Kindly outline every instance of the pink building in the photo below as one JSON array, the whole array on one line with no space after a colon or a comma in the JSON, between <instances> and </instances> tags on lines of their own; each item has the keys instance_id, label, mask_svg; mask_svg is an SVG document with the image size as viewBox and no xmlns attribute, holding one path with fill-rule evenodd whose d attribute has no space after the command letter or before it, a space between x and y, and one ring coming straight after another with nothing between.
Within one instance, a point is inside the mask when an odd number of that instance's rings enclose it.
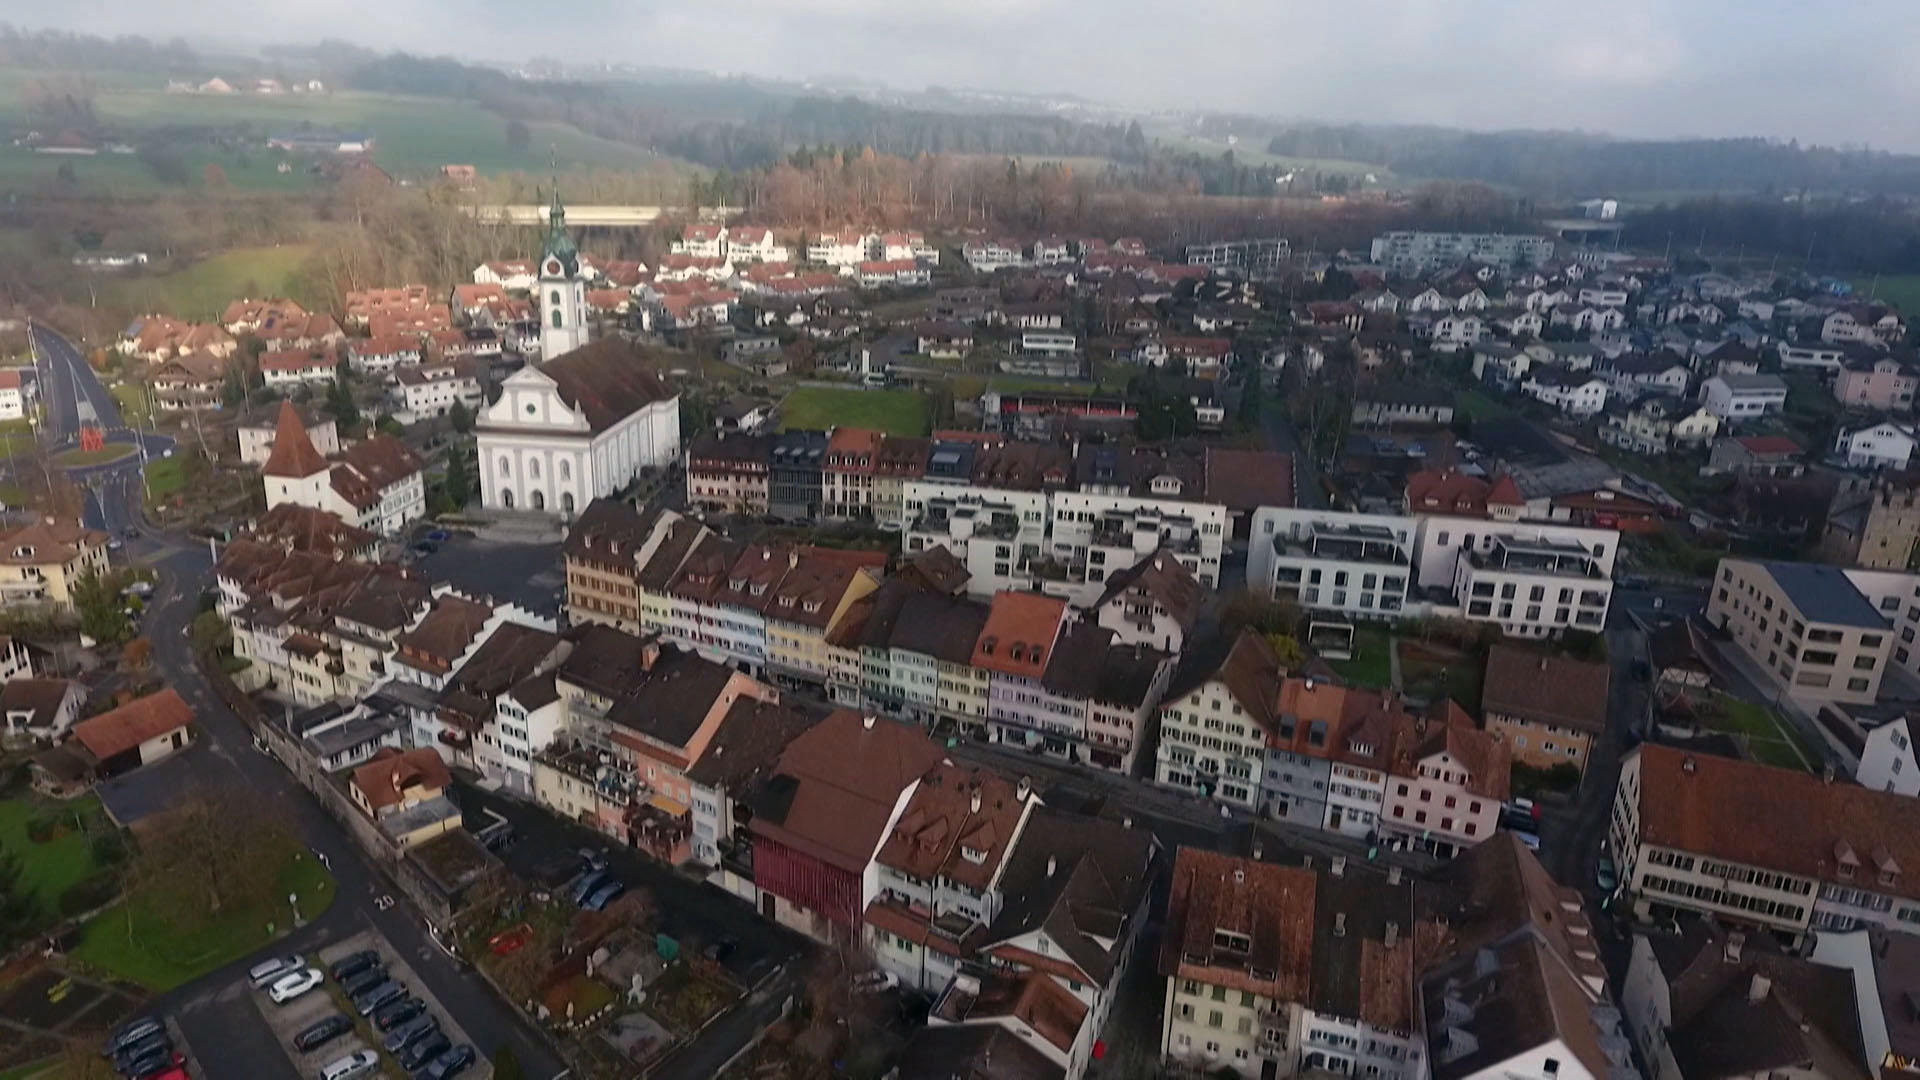
<instances>
[{"instance_id":1,"label":"pink building","mask_svg":"<svg viewBox=\"0 0 1920 1080\"><path fill-rule=\"evenodd\" d=\"M1381 823L1383 833L1406 837L1413 844L1446 857L1491 837L1497 829L1500 811L1509 793L1510 748L1491 733L1478 729L1459 706L1447 700L1423 717L1414 720L1399 732L1387 782Z\"/></svg>"},{"instance_id":2,"label":"pink building","mask_svg":"<svg viewBox=\"0 0 1920 1080\"><path fill-rule=\"evenodd\" d=\"M1838 371L1833 393L1842 406L1888 412L1909 412L1913 406L1915 391L1920 388L1920 370L1905 362L1891 357L1882 357L1875 359L1849 362Z\"/></svg>"}]
</instances>

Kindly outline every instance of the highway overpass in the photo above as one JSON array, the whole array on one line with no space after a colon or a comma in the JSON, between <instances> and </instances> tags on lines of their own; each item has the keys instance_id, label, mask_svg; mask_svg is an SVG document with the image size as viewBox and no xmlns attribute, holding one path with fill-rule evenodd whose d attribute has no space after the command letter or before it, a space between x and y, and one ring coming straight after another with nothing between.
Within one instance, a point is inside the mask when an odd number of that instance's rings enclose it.
<instances>
[{"instance_id":1,"label":"highway overpass","mask_svg":"<svg viewBox=\"0 0 1920 1080\"><path fill-rule=\"evenodd\" d=\"M684 208L634 205L582 205L566 205L565 212L567 224L586 227L641 227L652 223L664 214L685 214ZM548 208L545 204L494 204L467 207L468 212L486 225L538 226L546 224ZM723 220L740 212L738 207L706 207L698 209L697 216L703 220Z\"/></svg>"}]
</instances>

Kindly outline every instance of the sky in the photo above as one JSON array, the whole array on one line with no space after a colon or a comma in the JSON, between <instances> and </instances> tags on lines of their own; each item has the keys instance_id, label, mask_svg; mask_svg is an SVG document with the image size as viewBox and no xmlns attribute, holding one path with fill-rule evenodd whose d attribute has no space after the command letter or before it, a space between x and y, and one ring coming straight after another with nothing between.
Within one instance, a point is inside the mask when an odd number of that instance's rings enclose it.
<instances>
[{"instance_id":1,"label":"sky","mask_svg":"<svg viewBox=\"0 0 1920 1080\"><path fill-rule=\"evenodd\" d=\"M1340 122L1425 123L1481 129L1555 128L1649 137L1753 135L1920 152L1920 6L1906 0L1494 0L820 0L381 0L64 0L0 0L0 22L91 32L288 42L337 37L373 47L505 61L541 55L796 79L856 77L911 90L931 85L1059 93L1140 109L1194 109Z\"/></svg>"}]
</instances>

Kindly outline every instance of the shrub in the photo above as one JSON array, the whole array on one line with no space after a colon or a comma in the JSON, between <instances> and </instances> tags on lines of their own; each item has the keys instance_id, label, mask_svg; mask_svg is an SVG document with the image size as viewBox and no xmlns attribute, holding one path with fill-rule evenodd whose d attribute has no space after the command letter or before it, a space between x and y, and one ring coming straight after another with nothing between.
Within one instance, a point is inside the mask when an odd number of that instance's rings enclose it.
<instances>
[{"instance_id":1,"label":"shrub","mask_svg":"<svg viewBox=\"0 0 1920 1080\"><path fill-rule=\"evenodd\" d=\"M59 912L63 917L75 916L102 906L119 894L118 876L109 870L94 873L63 890L58 900Z\"/></svg>"},{"instance_id":2,"label":"shrub","mask_svg":"<svg viewBox=\"0 0 1920 1080\"><path fill-rule=\"evenodd\" d=\"M105 831L94 836L91 842L91 853L94 861L103 866L110 866L122 860L126 854L126 847L123 839L117 831Z\"/></svg>"},{"instance_id":3,"label":"shrub","mask_svg":"<svg viewBox=\"0 0 1920 1080\"><path fill-rule=\"evenodd\" d=\"M33 843L46 843L53 839L60 825L59 819L55 816L42 814L30 819L26 826L26 834Z\"/></svg>"}]
</instances>

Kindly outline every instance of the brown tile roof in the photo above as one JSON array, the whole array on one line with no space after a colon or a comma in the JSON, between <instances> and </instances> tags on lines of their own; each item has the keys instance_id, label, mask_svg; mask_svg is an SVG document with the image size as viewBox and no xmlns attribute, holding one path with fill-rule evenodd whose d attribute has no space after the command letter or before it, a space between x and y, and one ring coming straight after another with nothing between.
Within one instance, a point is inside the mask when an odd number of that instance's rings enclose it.
<instances>
[{"instance_id":1,"label":"brown tile roof","mask_svg":"<svg viewBox=\"0 0 1920 1080\"><path fill-rule=\"evenodd\" d=\"M1193 630L1205 599L1205 592L1199 583L1178 559L1158 549L1131 567L1110 575L1098 605L1104 606L1119 599L1122 593L1138 592L1164 609L1183 630Z\"/></svg>"},{"instance_id":2,"label":"brown tile roof","mask_svg":"<svg viewBox=\"0 0 1920 1080\"><path fill-rule=\"evenodd\" d=\"M644 565L639 568L637 581L640 588L656 592L664 591L674 581L682 566L699 542L712 534L703 524L691 518L676 515L668 524L667 530Z\"/></svg>"},{"instance_id":3,"label":"brown tile roof","mask_svg":"<svg viewBox=\"0 0 1920 1080\"><path fill-rule=\"evenodd\" d=\"M1036 972L1019 976L989 975L979 980L979 993L972 995L948 994L939 1002L942 1008L958 1012L952 1019L973 1022L1005 1017L1022 1023L1062 1053L1071 1052L1089 1007L1051 977Z\"/></svg>"},{"instance_id":4,"label":"brown tile roof","mask_svg":"<svg viewBox=\"0 0 1920 1080\"><path fill-rule=\"evenodd\" d=\"M1794 440L1785 436L1746 436L1736 438L1736 442L1753 454L1764 455L1796 455L1802 452L1802 447Z\"/></svg>"},{"instance_id":5,"label":"brown tile roof","mask_svg":"<svg viewBox=\"0 0 1920 1080\"><path fill-rule=\"evenodd\" d=\"M193 711L176 690L169 688L133 701L95 717L75 723L70 734L97 760L102 762L177 729L192 726Z\"/></svg>"},{"instance_id":6,"label":"brown tile roof","mask_svg":"<svg viewBox=\"0 0 1920 1080\"><path fill-rule=\"evenodd\" d=\"M306 478L327 469L326 460L314 446L300 418L298 410L291 400L283 400L279 409L273 448L263 468L264 475L285 478Z\"/></svg>"},{"instance_id":7,"label":"brown tile roof","mask_svg":"<svg viewBox=\"0 0 1920 1080\"><path fill-rule=\"evenodd\" d=\"M0 716L17 713L26 713L24 727L47 728L53 723L55 714L70 693L83 690L81 684L63 678L15 678L0 688Z\"/></svg>"},{"instance_id":8,"label":"brown tile roof","mask_svg":"<svg viewBox=\"0 0 1920 1080\"><path fill-rule=\"evenodd\" d=\"M879 845L900 792L929 771L942 758L939 749L916 727L841 709L790 742L774 774L756 794L752 830L790 848L854 873L862 872Z\"/></svg>"},{"instance_id":9,"label":"brown tile roof","mask_svg":"<svg viewBox=\"0 0 1920 1080\"><path fill-rule=\"evenodd\" d=\"M1038 679L1044 674L1060 631L1067 607L1064 600L1033 593L1003 591L994 596L987 619L971 657L971 665L1000 673Z\"/></svg>"},{"instance_id":10,"label":"brown tile roof","mask_svg":"<svg viewBox=\"0 0 1920 1080\"><path fill-rule=\"evenodd\" d=\"M562 399L569 407L583 413L592 431L598 434L650 404L673 399L677 395L655 370L644 350L618 337L601 339L540 365L537 370L553 380Z\"/></svg>"},{"instance_id":11,"label":"brown tile roof","mask_svg":"<svg viewBox=\"0 0 1920 1080\"><path fill-rule=\"evenodd\" d=\"M1531 721L1559 725L1596 735L1605 729L1610 671L1608 664L1581 661L1519 646L1495 645L1488 651L1482 695L1483 714L1501 712Z\"/></svg>"},{"instance_id":12,"label":"brown tile roof","mask_svg":"<svg viewBox=\"0 0 1920 1080\"><path fill-rule=\"evenodd\" d=\"M1278 698L1285 672L1272 648L1261 635L1249 629L1242 629L1224 661L1209 674L1207 681L1220 681L1225 685L1235 700L1264 731L1272 733L1277 730ZM1185 695L1183 690L1180 695L1169 693L1169 699Z\"/></svg>"},{"instance_id":13,"label":"brown tile roof","mask_svg":"<svg viewBox=\"0 0 1920 1080\"><path fill-rule=\"evenodd\" d=\"M333 489L353 505L364 510L379 504L385 491L422 471L422 462L403 441L383 434L377 434L345 448L331 473L330 482Z\"/></svg>"},{"instance_id":14,"label":"brown tile roof","mask_svg":"<svg viewBox=\"0 0 1920 1080\"><path fill-rule=\"evenodd\" d=\"M877 455L885 437L883 432L865 428L837 427L830 433L823 465L826 471L857 474L873 472Z\"/></svg>"},{"instance_id":15,"label":"brown tile roof","mask_svg":"<svg viewBox=\"0 0 1920 1080\"><path fill-rule=\"evenodd\" d=\"M69 562L81 554L82 550L96 548L106 544L110 538L107 533L86 528L80 525L42 519L0 535L0 562L9 565L44 565Z\"/></svg>"},{"instance_id":16,"label":"brown tile roof","mask_svg":"<svg viewBox=\"0 0 1920 1080\"><path fill-rule=\"evenodd\" d=\"M651 508L644 514L622 499L595 498L569 528L563 550L566 558L604 565L619 565L629 569L634 568L636 559L661 519L661 512Z\"/></svg>"},{"instance_id":17,"label":"brown tile roof","mask_svg":"<svg viewBox=\"0 0 1920 1080\"><path fill-rule=\"evenodd\" d=\"M904 557L895 575L913 574L929 587L940 592L955 593L963 589L970 576L964 563L943 545L936 545L921 552Z\"/></svg>"},{"instance_id":18,"label":"brown tile roof","mask_svg":"<svg viewBox=\"0 0 1920 1080\"><path fill-rule=\"evenodd\" d=\"M351 781L375 812L402 803L409 789L417 789L421 793L443 791L451 785L451 773L437 751L429 746L403 751L384 746L369 760L354 769Z\"/></svg>"},{"instance_id":19,"label":"brown tile roof","mask_svg":"<svg viewBox=\"0 0 1920 1080\"><path fill-rule=\"evenodd\" d=\"M921 880L948 879L980 892L993 883L1021 822L1024 805L1013 783L990 770L943 762L924 776L876 856L878 862Z\"/></svg>"},{"instance_id":20,"label":"brown tile roof","mask_svg":"<svg viewBox=\"0 0 1920 1080\"><path fill-rule=\"evenodd\" d=\"M1208 447L1205 458L1206 480L1205 491L1207 499L1225 505L1230 511L1245 512L1263 506L1290 507L1296 504L1293 488L1294 468L1292 455L1262 450L1242 450Z\"/></svg>"},{"instance_id":21,"label":"brown tile roof","mask_svg":"<svg viewBox=\"0 0 1920 1080\"><path fill-rule=\"evenodd\" d=\"M743 697L734 701L710 740L704 754L686 770L686 777L692 783L715 788L737 796L749 782L773 768L787 745L815 724L819 718L792 706Z\"/></svg>"},{"instance_id":22,"label":"brown tile roof","mask_svg":"<svg viewBox=\"0 0 1920 1080\"><path fill-rule=\"evenodd\" d=\"M1313 966L1316 875L1309 869L1253 861L1195 848L1181 848L1173 869L1159 961L1159 973L1168 978L1188 978L1290 1002L1305 1002L1310 989Z\"/></svg>"},{"instance_id":23,"label":"brown tile roof","mask_svg":"<svg viewBox=\"0 0 1920 1080\"><path fill-rule=\"evenodd\" d=\"M1449 999L1465 1006L1465 1017L1456 1023L1430 1023L1426 1036L1434 1080L1451 1080L1484 1074L1517 1056L1560 1039L1588 1073L1599 1078L1613 1072L1591 1016L1596 1003L1588 990L1551 956L1543 943L1528 935L1490 944L1483 953L1460 957L1425 977L1421 986L1422 1008L1426 1017L1449 1017ZM1457 1027L1472 1040L1464 1054L1455 1050L1449 1031Z\"/></svg>"},{"instance_id":24,"label":"brown tile roof","mask_svg":"<svg viewBox=\"0 0 1920 1080\"><path fill-rule=\"evenodd\" d=\"M423 670L444 674L450 671L453 663L463 655L493 614L494 606L449 592L438 597L429 612L415 627L395 637L395 660Z\"/></svg>"},{"instance_id":25,"label":"brown tile roof","mask_svg":"<svg viewBox=\"0 0 1920 1080\"><path fill-rule=\"evenodd\" d=\"M374 549L378 538L374 533L348 524L337 515L327 511L291 503L281 503L255 519L248 531L256 539L292 550L331 555L336 553L355 558Z\"/></svg>"},{"instance_id":26,"label":"brown tile roof","mask_svg":"<svg viewBox=\"0 0 1920 1080\"><path fill-rule=\"evenodd\" d=\"M1041 968L1044 958L1011 949L1007 943L1041 929L1060 950L1052 970L1078 973L1093 982L1105 984L1121 960L1117 943L1127 936L1128 923L1142 910L1159 848L1151 833L1113 821L1076 814L1039 804L1034 807L1000 878L1006 905L988 929L983 947L1030 967Z\"/></svg>"},{"instance_id":27,"label":"brown tile roof","mask_svg":"<svg viewBox=\"0 0 1920 1080\"><path fill-rule=\"evenodd\" d=\"M1454 702L1446 700L1437 703L1427 716L1406 718L1395 741L1395 753L1391 770L1396 775L1413 776L1421 763L1443 752L1468 773L1468 779L1463 787L1472 794L1504 801L1510 793L1511 747L1491 733L1476 727L1470 717Z\"/></svg>"},{"instance_id":28,"label":"brown tile roof","mask_svg":"<svg viewBox=\"0 0 1920 1080\"><path fill-rule=\"evenodd\" d=\"M1503 473L1494 479L1486 497L1486 502L1490 505L1524 505L1526 501L1511 475Z\"/></svg>"},{"instance_id":29,"label":"brown tile roof","mask_svg":"<svg viewBox=\"0 0 1920 1080\"><path fill-rule=\"evenodd\" d=\"M869 642L909 651L949 663L963 665L969 664L983 629L987 624L991 610L988 605L970 597L922 591L905 591L899 597L895 617L879 621L875 628L887 630L885 640Z\"/></svg>"},{"instance_id":30,"label":"brown tile roof","mask_svg":"<svg viewBox=\"0 0 1920 1080\"><path fill-rule=\"evenodd\" d=\"M1645 843L1834 883L1920 900L1920 799L1829 781L1803 772L1646 744L1636 750L1640 765L1640 832Z\"/></svg>"}]
</instances>

